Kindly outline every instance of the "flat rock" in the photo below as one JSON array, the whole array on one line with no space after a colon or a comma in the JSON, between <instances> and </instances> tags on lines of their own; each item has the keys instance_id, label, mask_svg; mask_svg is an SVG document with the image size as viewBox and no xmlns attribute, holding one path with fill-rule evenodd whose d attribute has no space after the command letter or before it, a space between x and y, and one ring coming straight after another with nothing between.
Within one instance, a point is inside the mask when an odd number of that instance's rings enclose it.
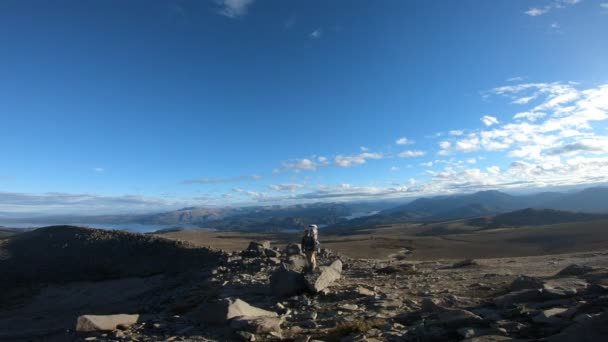
<instances>
[{"instance_id":1,"label":"flat rock","mask_svg":"<svg viewBox=\"0 0 608 342\"><path fill-rule=\"evenodd\" d=\"M339 260L335 260L330 266L324 267L320 267L316 270L304 276L306 284L309 290L313 292L318 293L322 291L332 283L340 278L342 270L342 262Z\"/></svg>"},{"instance_id":2,"label":"flat rock","mask_svg":"<svg viewBox=\"0 0 608 342\"><path fill-rule=\"evenodd\" d=\"M141 316L137 314L116 314L114 315L82 315L78 317L76 325L76 331L81 332L103 331L116 329L118 325L128 326L137 323Z\"/></svg>"},{"instance_id":3,"label":"flat rock","mask_svg":"<svg viewBox=\"0 0 608 342\"><path fill-rule=\"evenodd\" d=\"M217 301L218 302L203 303L196 314L197 318L204 322L208 323L217 324L228 323L228 321L236 317L242 316L255 317L278 317L277 313L261 309L253 306L240 299L233 299L225 298Z\"/></svg>"}]
</instances>

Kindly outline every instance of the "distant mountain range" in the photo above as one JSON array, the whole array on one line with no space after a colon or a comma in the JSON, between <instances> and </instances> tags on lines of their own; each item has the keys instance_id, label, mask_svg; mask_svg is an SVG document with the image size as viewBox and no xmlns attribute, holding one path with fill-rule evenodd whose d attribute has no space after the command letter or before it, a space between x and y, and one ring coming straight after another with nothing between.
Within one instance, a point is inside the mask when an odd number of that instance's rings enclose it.
<instances>
[{"instance_id":1,"label":"distant mountain range","mask_svg":"<svg viewBox=\"0 0 608 342\"><path fill-rule=\"evenodd\" d=\"M595 187L572 193L545 192L529 195L512 195L493 190L489 191L484 191L463 195L441 196L429 198L420 198L409 203L384 210L375 215L355 219L337 224L333 228L350 227L360 227L403 222L417 222L440 221L494 215L528 208L561 210L566 211L586 213L608 213L608 187Z\"/></svg>"},{"instance_id":2,"label":"distant mountain range","mask_svg":"<svg viewBox=\"0 0 608 342\"><path fill-rule=\"evenodd\" d=\"M472 219L468 221L468 225L478 226L484 228L495 228L532 226L541 225L548 225L564 223L580 222L605 219L603 220L608 220L608 214L585 213L564 211L551 209L540 209L526 208L528 209L519 210L507 213L500 214L493 216L489 216Z\"/></svg>"},{"instance_id":3,"label":"distant mountain range","mask_svg":"<svg viewBox=\"0 0 608 342\"><path fill-rule=\"evenodd\" d=\"M528 208L558 210L585 213L608 213L608 187L595 187L573 192L545 192L528 195L513 195L497 191L483 191L470 194L420 198L405 204L391 201L340 203L321 203L248 207L202 208L192 207L164 213L136 215L74 216L37 217L23 222L47 224L98 224L125 225L132 224L169 227L202 228L211 228L221 230L254 231L274 231L296 229L301 229L312 223L331 228L353 228L404 222L425 222L484 217L516 211ZM541 214L547 216L549 212Z\"/></svg>"}]
</instances>

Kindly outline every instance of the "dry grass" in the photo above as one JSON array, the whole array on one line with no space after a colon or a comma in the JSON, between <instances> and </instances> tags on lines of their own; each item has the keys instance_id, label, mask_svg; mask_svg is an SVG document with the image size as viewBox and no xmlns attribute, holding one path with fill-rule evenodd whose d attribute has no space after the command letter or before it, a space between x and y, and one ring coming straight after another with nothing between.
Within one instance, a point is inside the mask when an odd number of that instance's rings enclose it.
<instances>
[{"instance_id":1,"label":"dry grass","mask_svg":"<svg viewBox=\"0 0 608 342\"><path fill-rule=\"evenodd\" d=\"M383 319L371 319L367 320L359 319L354 321L344 322L338 323L336 327L330 330L327 335L322 338L323 340L330 341L339 341L343 337L354 334L364 333L372 329L380 327L387 324L387 321Z\"/></svg>"},{"instance_id":2,"label":"dry grass","mask_svg":"<svg viewBox=\"0 0 608 342\"><path fill-rule=\"evenodd\" d=\"M413 250L413 254L407 256L409 260L461 259L472 258L479 259L543 255L608 249L608 219L596 221L560 224L555 225L485 230L475 232L432 236L424 236L425 232L442 227L442 232L472 230L462 221L456 221L428 224L401 224L337 234L329 234L321 231L320 240L322 246L350 257L357 258L384 259L397 256L404 248ZM291 242L299 242L301 235L295 234L213 232L191 230L160 235L167 238L186 240L200 246L208 246L228 250L240 250L246 248L251 240L270 240L274 246L282 247Z\"/></svg>"}]
</instances>

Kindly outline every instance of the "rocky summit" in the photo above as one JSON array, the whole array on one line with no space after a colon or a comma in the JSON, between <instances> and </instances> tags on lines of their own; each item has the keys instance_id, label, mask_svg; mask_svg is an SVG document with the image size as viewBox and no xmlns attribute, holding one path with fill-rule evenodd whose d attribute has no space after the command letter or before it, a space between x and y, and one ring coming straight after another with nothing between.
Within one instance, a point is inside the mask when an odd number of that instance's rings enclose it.
<instances>
[{"instance_id":1,"label":"rocky summit","mask_svg":"<svg viewBox=\"0 0 608 342\"><path fill-rule=\"evenodd\" d=\"M136 274L124 278L49 284L37 288L28 294L14 289L0 310L0 341L40 340L55 341L418 341L599 341L608 339L608 252L599 252L531 257L471 260L412 261L405 259L353 259L324 249L318 256L319 268L309 272L307 261L295 245L280 248L264 241L253 242L243 251L210 253L218 259L172 273L142 277Z\"/></svg>"}]
</instances>

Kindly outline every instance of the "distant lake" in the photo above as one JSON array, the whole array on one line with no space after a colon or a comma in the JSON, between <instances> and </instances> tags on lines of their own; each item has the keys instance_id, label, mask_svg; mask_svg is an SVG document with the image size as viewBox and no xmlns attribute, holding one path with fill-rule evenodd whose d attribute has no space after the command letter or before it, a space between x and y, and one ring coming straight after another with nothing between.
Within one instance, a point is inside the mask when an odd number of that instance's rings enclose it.
<instances>
[{"instance_id":1,"label":"distant lake","mask_svg":"<svg viewBox=\"0 0 608 342\"><path fill-rule=\"evenodd\" d=\"M381 211L373 211L369 212L357 212L343 218L350 220L358 218L370 216L378 214Z\"/></svg>"},{"instance_id":2,"label":"distant lake","mask_svg":"<svg viewBox=\"0 0 608 342\"><path fill-rule=\"evenodd\" d=\"M150 225L130 223L131 224L107 224L85 223L70 223L67 225L88 227L112 230L123 230L132 232L143 233L153 232L158 230L174 228L197 229L212 231L215 229L200 228L192 226L163 225ZM53 223L26 223L19 222L21 223L5 223L7 224L0 223L0 226L3 226L11 228L36 228L48 226L59 225L61 224Z\"/></svg>"}]
</instances>

